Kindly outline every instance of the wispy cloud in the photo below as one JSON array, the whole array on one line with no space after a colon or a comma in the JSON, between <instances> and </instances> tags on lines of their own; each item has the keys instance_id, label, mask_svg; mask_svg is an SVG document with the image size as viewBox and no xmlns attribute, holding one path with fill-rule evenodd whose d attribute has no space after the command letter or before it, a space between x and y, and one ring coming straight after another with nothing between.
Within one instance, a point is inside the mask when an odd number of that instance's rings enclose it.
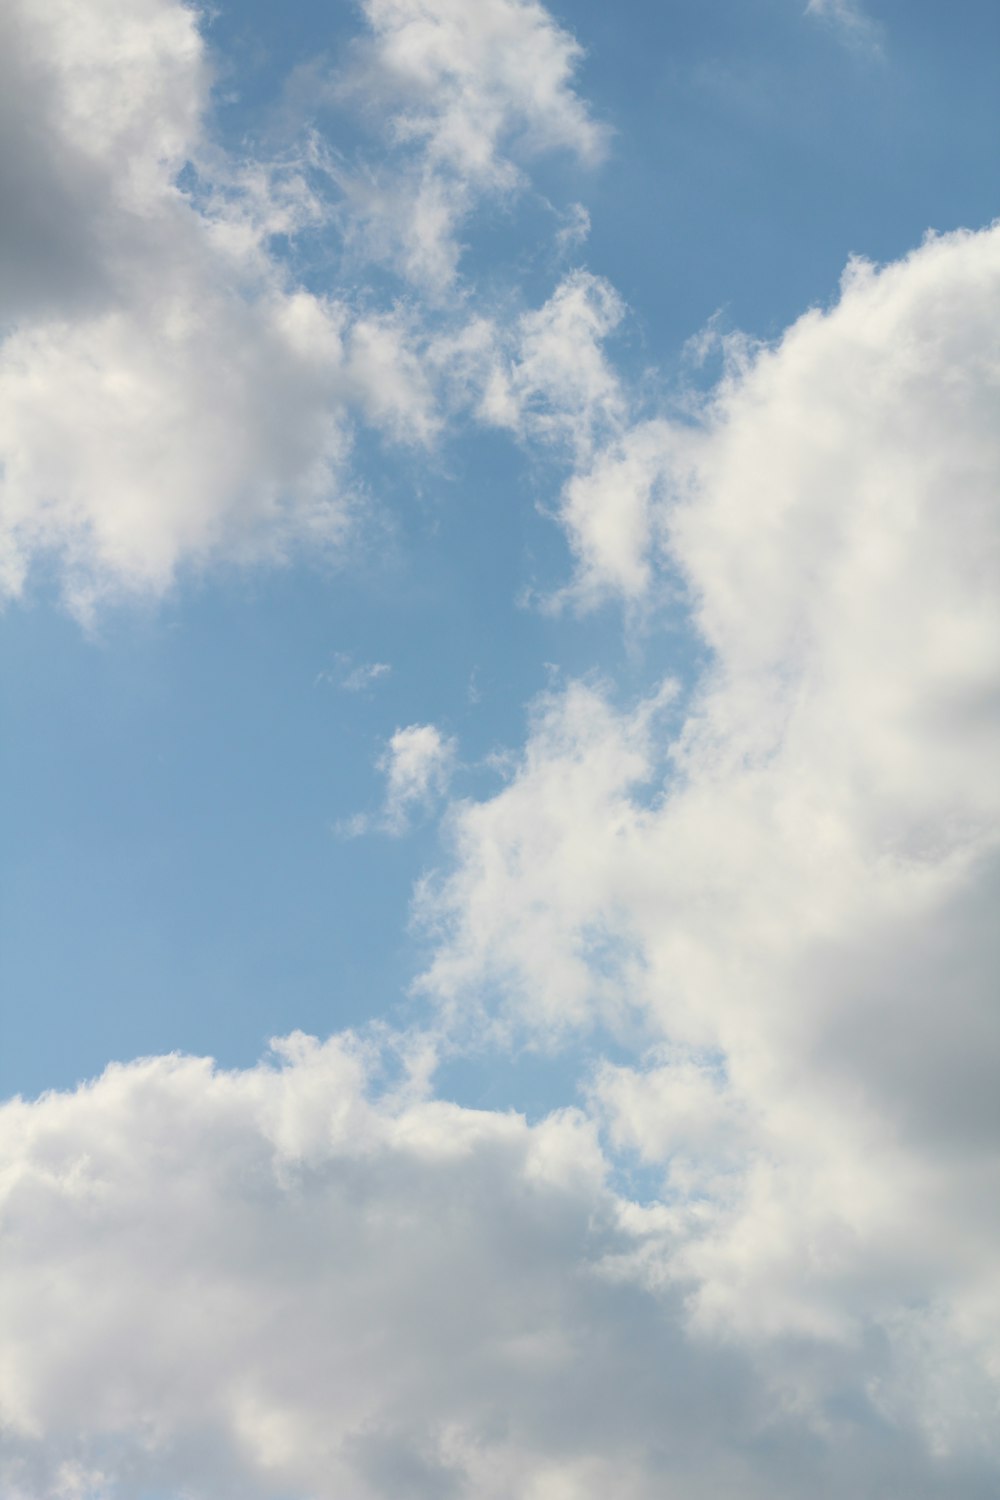
<instances>
[{"instance_id":1,"label":"wispy cloud","mask_svg":"<svg viewBox=\"0 0 1000 1500\"><path fill-rule=\"evenodd\" d=\"M354 73L340 80L341 92L359 93L378 110L378 127L397 148L398 160L374 173L338 173L357 226L365 225L369 252L383 254L426 291L443 295L455 280L461 253L458 233L478 199L510 197L523 186L522 162L541 151L564 150L592 163L603 156L607 135L573 87L573 75L582 54L579 45L536 0L481 0L473 6L451 0L366 0L364 10L372 36Z\"/></svg>"},{"instance_id":2,"label":"wispy cloud","mask_svg":"<svg viewBox=\"0 0 1000 1500\"><path fill-rule=\"evenodd\" d=\"M333 667L318 674L317 681L328 683L344 691L354 694L366 693L374 684L390 675L392 670L391 664L383 662L356 663L350 653L334 653Z\"/></svg>"},{"instance_id":3,"label":"wispy cloud","mask_svg":"<svg viewBox=\"0 0 1000 1500\"><path fill-rule=\"evenodd\" d=\"M881 54L883 48L884 28L868 14L861 0L809 0L805 13L828 23L837 30L844 40L875 55Z\"/></svg>"}]
</instances>

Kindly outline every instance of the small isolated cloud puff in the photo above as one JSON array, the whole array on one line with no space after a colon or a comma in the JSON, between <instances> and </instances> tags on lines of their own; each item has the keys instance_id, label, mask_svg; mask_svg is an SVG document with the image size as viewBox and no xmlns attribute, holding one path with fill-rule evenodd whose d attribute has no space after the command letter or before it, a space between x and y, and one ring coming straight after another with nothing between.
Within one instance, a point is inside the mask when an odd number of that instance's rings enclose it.
<instances>
[{"instance_id":1,"label":"small isolated cloud puff","mask_svg":"<svg viewBox=\"0 0 1000 1500\"><path fill-rule=\"evenodd\" d=\"M453 738L446 737L432 724L415 724L395 730L377 764L377 768L385 776L386 786L382 807L376 815L357 814L338 826L342 836L355 837L374 831L400 836L408 831L415 816L431 808L436 801L445 795L455 766L457 745Z\"/></svg>"},{"instance_id":2,"label":"small isolated cloud puff","mask_svg":"<svg viewBox=\"0 0 1000 1500\"><path fill-rule=\"evenodd\" d=\"M446 792L455 763L456 743L453 739L444 737L436 726L415 724L395 731L378 766L386 776L386 791L382 819L384 828L391 833L405 832L414 814L427 807Z\"/></svg>"}]
</instances>

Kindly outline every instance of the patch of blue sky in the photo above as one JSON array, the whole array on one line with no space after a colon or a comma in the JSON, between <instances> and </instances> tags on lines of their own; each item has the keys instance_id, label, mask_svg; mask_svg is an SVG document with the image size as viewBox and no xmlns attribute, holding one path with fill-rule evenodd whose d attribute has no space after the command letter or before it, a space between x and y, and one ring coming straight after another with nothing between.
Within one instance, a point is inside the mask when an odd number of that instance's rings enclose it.
<instances>
[{"instance_id":1,"label":"patch of blue sky","mask_svg":"<svg viewBox=\"0 0 1000 1500\"><path fill-rule=\"evenodd\" d=\"M625 1065L635 1059L628 1039L600 1024L575 1035L572 1046L535 1039L524 1041L482 1042L441 1058L434 1076L438 1093L468 1108L517 1111L534 1125L554 1108L585 1107L594 1078L602 1065ZM616 1170L633 1175L641 1170L634 1153L618 1153ZM643 1179L649 1186L655 1179L662 1184L662 1168Z\"/></svg>"},{"instance_id":2,"label":"patch of blue sky","mask_svg":"<svg viewBox=\"0 0 1000 1500\"><path fill-rule=\"evenodd\" d=\"M399 1011L415 966L405 934L411 887L438 852L434 827L426 824L403 838L338 839L337 824L377 805L382 787L373 762L395 727L434 721L460 740L459 793L484 794L500 784L485 758L523 738L525 697L599 664L623 697L644 691L651 668L625 649L611 619L585 621L509 606L525 564L509 525L490 528L504 497L481 494L454 501L430 538L408 537L409 568L398 553L383 566L333 572L300 569L187 586L158 610L108 614L94 639L43 601L8 616L2 686L11 733L0 751L5 779L19 794L4 801L4 992L18 1001L5 1009L0 1075L5 1093L69 1085L117 1058L176 1049L211 1053L225 1065L249 1064L271 1036L298 1027L320 1033ZM392 667L364 692L345 691L339 658Z\"/></svg>"},{"instance_id":3,"label":"patch of blue sky","mask_svg":"<svg viewBox=\"0 0 1000 1500\"><path fill-rule=\"evenodd\" d=\"M108 1059L169 1050L208 1051L227 1066L252 1062L269 1036L297 1027L321 1033L395 1010L413 973L405 935L410 889L436 850L432 827L403 838L337 839L336 824L376 804L382 788L373 766L381 745L399 725L433 720L460 739L461 791L495 788L498 775L481 764L493 749L521 739L524 698L550 684L553 664L567 677L601 664L616 681L635 671L612 624L511 608L531 554L523 531L558 537L517 492L520 463L499 437L486 483L451 477L385 555L339 570L303 568L190 583L158 609L107 613L92 638L43 599L9 614L3 672L8 722L18 730L3 741L4 776L19 794L3 803L7 937L2 961L5 993L18 998L4 1018L3 1088L30 1093L98 1072ZM392 667L364 693L346 691L335 668L339 657Z\"/></svg>"},{"instance_id":4,"label":"patch of blue sky","mask_svg":"<svg viewBox=\"0 0 1000 1500\"><path fill-rule=\"evenodd\" d=\"M1000 89L1000 12L984 0L963 4L954 26L942 27L940 7L932 3L884 3L868 7L887 35L883 57L877 59L843 46L792 0L696 0L629 7L626 22L621 11L588 0L572 7L572 22L589 47L584 84L617 127L613 169L596 175L587 199L592 225L589 253L592 265L610 278L636 311L658 365L669 369L684 340L721 307L732 324L758 336L774 336L808 306L830 300L844 264L852 252L882 261L907 252L929 228L981 227L997 213L993 149L996 92Z\"/></svg>"}]
</instances>

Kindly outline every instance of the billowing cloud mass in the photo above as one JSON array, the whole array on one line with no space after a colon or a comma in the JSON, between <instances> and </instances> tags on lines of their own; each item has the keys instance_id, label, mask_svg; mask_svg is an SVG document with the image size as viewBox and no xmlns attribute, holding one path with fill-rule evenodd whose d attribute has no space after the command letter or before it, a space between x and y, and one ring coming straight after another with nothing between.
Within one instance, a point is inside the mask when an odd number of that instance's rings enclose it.
<instances>
[{"instance_id":1,"label":"billowing cloud mass","mask_svg":"<svg viewBox=\"0 0 1000 1500\"><path fill-rule=\"evenodd\" d=\"M736 635L750 642L771 630L779 651L794 631L785 611L809 594L803 583L825 565L827 541L839 543L829 571L852 589L860 528L890 530L902 506L915 523L931 506L939 517L945 490L960 509L979 515L992 493L995 456L988 413L995 393L995 349L980 319L996 308L997 229L931 238L907 259L881 270L857 259L845 271L840 299L830 311L811 310L774 346L756 348L738 335L723 341L729 372L707 399L695 424L654 420L629 423L619 399L616 435L569 479L561 514L578 565L575 589L585 603L609 595L637 603L670 568L680 568L697 600L706 596L699 623L714 650L738 650ZM870 561L855 586L862 609L878 608L863 584ZM918 609L919 590L905 574L906 610ZM686 487L701 498L697 506L677 508ZM768 605L751 613L746 597L762 593Z\"/></svg>"},{"instance_id":2,"label":"billowing cloud mass","mask_svg":"<svg viewBox=\"0 0 1000 1500\"><path fill-rule=\"evenodd\" d=\"M996 909L1000 844L1000 594L998 580L1000 229L935 238L887 269L852 264L836 306L807 314L775 346L742 352L693 425L661 421L628 430L567 488L564 518L585 581L637 598L663 580L687 590L711 663L683 713L671 684L635 710L621 710L595 685L578 683L539 702L531 738L508 785L490 801L456 805L451 820L455 867L421 896L429 920L446 932L423 982L450 1021L556 1039L578 1026L601 1024L649 1049L640 1065L604 1067L592 1083L613 1141L659 1174L681 1236L665 1274L692 1280L691 1317L705 1333L772 1350L801 1402L824 1380L817 1348L859 1359L875 1337L896 1349L897 1374L867 1387L885 1411L913 1408L932 1447L995 1445L1000 1343L997 1190L1000 1161Z\"/></svg>"},{"instance_id":3,"label":"billowing cloud mass","mask_svg":"<svg viewBox=\"0 0 1000 1500\"><path fill-rule=\"evenodd\" d=\"M75 607L85 612L106 591L162 590L183 559L279 553L292 537L339 540L348 516L336 475L345 440L334 397L345 389L344 314L323 299L289 288L267 250L268 236L318 212L299 182L227 181L206 184L207 202L178 187L179 173L203 153L202 118L210 79L193 12L171 0L123 0L98 8L57 3L5 6L0 37L3 107L13 127L4 133L0 195L27 208L3 214L3 342L0 346L0 454L3 464L3 585L18 593L35 554L56 556Z\"/></svg>"},{"instance_id":4,"label":"billowing cloud mass","mask_svg":"<svg viewBox=\"0 0 1000 1500\"><path fill-rule=\"evenodd\" d=\"M519 1115L461 1109L426 1096L426 1056L403 1053L402 1068L377 1047L345 1036L322 1045L293 1035L270 1062L236 1074L214 1071L206 1060L171 1056L112 1068L90 1088L3 1107L1 1176L6 1244L0 1302L5 1333L0 1374L5 1436L0 1472L10 1500L76 1500L161 1493L225 1500L296 1495L321 1500L399 1500L404 1497L625 1497L629 1500L795 1500L803 1494L951 1498L989 1494L976 1465L947 1458L927 1466L906 1431L878 1414L835 1407L811 1424L737 1350L716 1350L685 1333L678 1293L637 1286L629 1258L660 1241L669 1216L630 1205L611 1190L593 1123L571 1109L529 1127Z\"/></svg>"}]
</instances>

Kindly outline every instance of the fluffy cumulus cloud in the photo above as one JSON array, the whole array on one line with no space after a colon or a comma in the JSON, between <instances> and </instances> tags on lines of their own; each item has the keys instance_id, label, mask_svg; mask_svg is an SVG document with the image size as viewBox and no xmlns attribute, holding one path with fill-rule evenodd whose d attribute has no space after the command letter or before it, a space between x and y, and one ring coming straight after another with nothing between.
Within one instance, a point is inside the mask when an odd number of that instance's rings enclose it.
<instances>
[{"instance_id":1,"label":"fluffy cumulus cloud","mask_svg":"<svg viewBox=\"0 0 1000 1500\"><path fill-rule=\"evenodd\" d=\"M531 1127L519 1116L460 1109L426 1095L427 1056L340 1037L322 1045L293 1035L270 1060L243 1072L217 1072L207 1060L169 1056L111 1068L90 1087L3 1106L0 1167L5 1235L0 1301L5 1332L0 1364L3 1491L12 1500L101 1500L154 1493L211 1499L379 1500L449 1496L493 1500L594 1500L612 1493L633 1500L797 1500L802 1495L986 1496L981 1475L949 1458L923 1466L882 1416L831 1410L811 1430L738 1350L714 1350L685 1334L676 1293L643 1289L629 1272L629 1258L664 1232L656 1216L627 1204L610 1189L594 1126L576 1111L557 1112Z\"/></svg>"},{"instance_id":2,"label":"fluffy cumulus cloud","mask_svg":"<svg viewBox=\"0 0 1000 1500\"><path fill-rule=\"evenodd\" d=\"M481 7L374 0L364 9L369 33L339 87L342 98L375 107L384 153L358 173L345 173L318 137L304 144L298 162L236 161L218 150L207 126L211 71L194 11L175 0L116 0L109 6L15 3L0 20L0 92L4 142L0 154L0 386L0 457L3 467L0 584L7 595L20 593L36 559L54 561L73 608L87 616L105 596L165 591L181 568L217 561L280 560L299 546L335 550L349 533L360 490L349 464L352 425L360 418L393 442L425 445L436 438L452 393L472 368L491 384L489 420L510 422L515 403L532 400L539 354L528 354L517 393L502 389L497 350L511 338L487 319L445 315L432 301L454 278L460 249L456 235L477 202L521 185L519 161L542 149L567 149L592 161L604 138L570 84L580 49L541 6L520 0L495 0ZM274 243L320 225L356 249L350 283L324 295L297 285ZM387 258L433 299L423 308L380 303L369 287L371 262ZM333 175L343 189L339 206L313 186ZM574 312L565 291L550 309L567 326Z\"/></svg>"},{"instance_id":3,"label":"fluffy cumulus cloud","mask_svg":"<svg viewBox=\"0 0 1000 1500\"><path fill-rule=\"evenodd\" d=\"M351 286L323 295L296 285L274 242L324 223L333 234L332 205L307 184L318 147L305 146L299 164L233 160L217 149L206 124L211 77L196 14L177 0L118 0L103 6L14 2L0 19L0 109L5 127L0 155L0 433L3 520L0 535L0 587L19 594L37 558L55 563L73 608L87 615L105 595L163 592L182 568L222 560L281 559L298 546L337 548L350 528L358 488L348 463L352 424L364 419L391 441L426 445L441 427L438 386L465 345L439 337L432 351L418 310L376 304L357 265ZM409 256L434 260L479 192L511 185L517 176L502 150L516 137L524 149L563 145L592 156L600 137L568 83L578 50L540 6L501 0L482 8L372 4L367 72L385 84L392 181L420 184L412 214L399 221ZM355 239L372 214L355 196L339 229ZM441 220L428 202L441 192L451 203Z\"/></svg>"},{"instance_id":4,"label":"fluffy cumulus cloud","mask_svg":"<svg viewBox=\"0 0 1000 1500\"><path fill-rule=\"evenodd\" d=\"M722 340L728 372L688 421L629 420L620 394L610 435L576 471L563 491L562 520L579 568L576 586L592 599L605 593L638 603L654 584L685 577L710 646L721 652L772 630L777 651L794 634L786 610L809 594L800 583L824 567L827 542L840 544L828 574L845 580L857 556L846 545L864 523L889 529L903 506L914 522L947 491L960 514L978 515L989 501L995 458L988 415L995 392L995 354L982 320L996 306L997 229L933 237L904 261L879 269L860 259L850 262L834 307L805 314L775 346L756 346L738 335ZM746 595L763 590L769 606L751 614ZM734 615L724 644L719 635L729 609ZM870 594L859 584L860 603Z\"/></svg>"},{"instance_id":5,"label":"fluffy cumulus cloud","mask_svg":"<svg viewBox=\"0 0 1000 1500\"><path fill-rule=\"evenodd\" d=\"M330 303L287 288L266 250L271 228L292 228L311 208L294 183L274 195L265 184L216 183L203 207L177 186L180 172L203 148L201 125L209 79L193 11L170 0L120 0L102 8L45 3L5 6L2 25L3 111L10 116L0 168L3 230L3 341L0 345L0 453L3 465L2 578L6 592L19 592L35 555L56 556L75 606L84 611L107 590L162 590L182 560L280 551L293 533L337 539L345 524L345 506L334 480L344 441L332 396L343 381L342 318Z\"/></svg>"},{"instance_id":6,"label":"fluffy cumulus cloud","mask_svg":"<svg viewBox=\"0 0 1000 1500\"><path fill-rule=\"evenodd\" d=\"M652 1273L692 1284L691 1317L703 1333L770 1351L802 1404L847 1378L891 1411L910 1410L936 1452L995 1446L1000 1356L997 1069L1000 1045L996 1006L1000 735L998 561L1000 229L933 238L905 260L882 269L852 264L835 307L806 314L776 346L742 351L696 421L628 428L568 490L564 517L585 577L635 598L666 580L686 590L712 663L683 713L666 688L636 709L618 710L594 684L578 684L539 703L534 731L508 785L493 799L452 809L453 869L421 897L439 943L424 983L449 1017L479 1006L494 1032L522 1028L548 1039L595 1022L648 1047L642 1063L599 1070L592 1091L614 1142L660 1176L679 1242ZM892 1349L893 1373L867 1370L873 1340Z\"/></svg>"}]
</instances>

